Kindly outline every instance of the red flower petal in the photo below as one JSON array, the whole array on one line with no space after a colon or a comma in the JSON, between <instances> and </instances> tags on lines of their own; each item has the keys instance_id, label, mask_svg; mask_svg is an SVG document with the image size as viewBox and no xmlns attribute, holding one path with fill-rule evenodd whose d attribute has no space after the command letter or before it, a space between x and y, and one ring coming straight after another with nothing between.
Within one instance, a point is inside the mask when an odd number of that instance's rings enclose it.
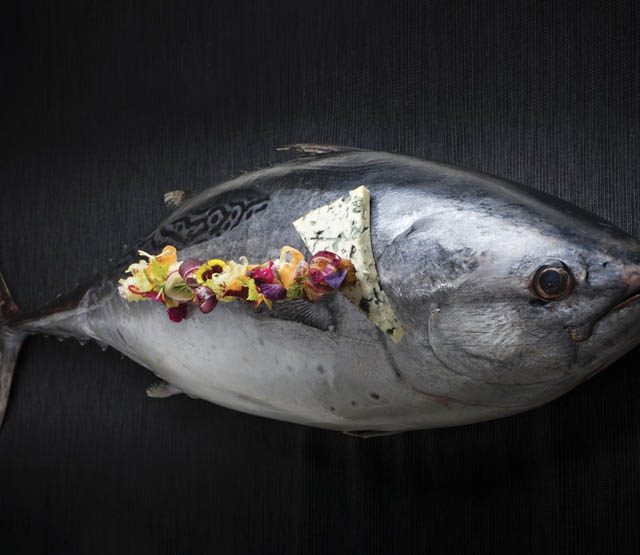
<instances>
[{"instance_id":1,"label":"red flower petal","mask_svg":"<svg viewBox=\"0 0 640 555\"><path fill-rule=\"evenodd\" d=\"M187 304L181 304L176 307L169 308L167 311L169 318L172 322L178 323L185 319L187 315Z\"/></svg>"},{"instance_id":2,"label":"red flower petal","mask_svg":"<svg viewBox=\"0 0 640 555\"><path fill-rule=\"evenodd\" d=\"M269 261L268 265L266 268L258 266L254 268L250 271L248 275L255 280L256 284L260 284L264 283L269 284L273 283L275 277L274 273L272 269L273 265L273 261Z\"/></svg>"}]
</instances>

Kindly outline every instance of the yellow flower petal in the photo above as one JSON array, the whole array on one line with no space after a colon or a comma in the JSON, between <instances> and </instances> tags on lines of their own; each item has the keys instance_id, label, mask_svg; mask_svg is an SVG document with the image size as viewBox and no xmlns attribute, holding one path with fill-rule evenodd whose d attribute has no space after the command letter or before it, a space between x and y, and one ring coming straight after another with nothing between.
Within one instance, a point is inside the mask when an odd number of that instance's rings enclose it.
<instances>
[{"instance_id":1,"label":"yellow flower petal","mask_svg":"<svg viewBox=\"0 0 640 555\"><path fill-rule=\"evenodd\" d=\"M177 251L175 247L170 245L166 245L163 249L162 253L156 256L156 260L161 264L165 265L169 265L174 264L177 260Z\"/></svg>"},{"instance_id":2,"label":"yellow flower petal","mask_svg":"<svg viewBox=\"0 0 640 555\"><path fill-rule=\"evenodd\" d=\"M156 285L160 285L165 281L168 271L168 267L160 263L156 260L152 259L150 263L144 271L145 274L150 283Z\"/></svg>"},{"instance_id":3,"label":"yellow flower petal","mask_svg":"<svg viewBox=\"0 0 640 555\"><path fill-rule=\"evenodd\" d=\"M266 297L261 293L258 296L256 303L256 308L257 308L264 302L265 305L270 309L272 309L273 304L271 300Z\"/></svg>"},{"instance_id":4,"label":"yellow flower petal","mask_svg":"<svg viewBox=\"0 0 640 555\"><path fill-rule=\"evenodd\" d=\"M210 269L215 269L220 268L220 270L214 273L220 273L225 271L227 267L227 263L224 261L220 259L212 259L207 262L207 263Z\"/></svg>"},{"instance_id":5,"label":"yellow flower petal","mask_svg":"<svg viewBox=\"0 0 640 555\"><path fill-rule=\"evenodd\" d=\"M200 266L196 272L196 279L199 284L203 284L207 281L203 278L204 274L210 270L208 264L204 264Z\"/></svg>"}]
</instances>

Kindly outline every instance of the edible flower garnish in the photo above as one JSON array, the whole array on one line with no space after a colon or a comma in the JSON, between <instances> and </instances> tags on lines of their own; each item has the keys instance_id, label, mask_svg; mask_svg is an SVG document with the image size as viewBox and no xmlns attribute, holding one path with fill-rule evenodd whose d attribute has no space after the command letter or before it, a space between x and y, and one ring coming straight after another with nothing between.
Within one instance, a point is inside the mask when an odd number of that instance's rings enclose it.
<instances>
[{"instance_id":1,"label":"edible flower garnish","mask_svg":"<svg viewBox=\"0 0 640 555\"><path fill-rule=\"evenodd\" d=\"M199 284L203 284L215 274L219 274L225 271L228 266L226 262L219 259L213 259L201 265L199 269L196 272L196 278Z\"/></svg>"},{"instance_id":2,"label":"edible flower garnish","mask_svg":"<svg viewBox=\"0 0 640 555\"><path fill-rule=\"evenodd\" d=\"M240 257L238 261L217 259L205 261L192 258L179 262L175 246L166 246L160 254L154 256L139 250L140 255L146 258L130 266L125 272L130 276L119 280L119 293L127 301L155 300L167 306L170 321L179 322L186 318L188 305L196 305L201 312L206 314L214 310L219 302L231 302L239 299L252 302L257 308L264 304L271 310L273 303L294 299L304 299L311 302L317 301L343 287L355 284L355 270L350 260L344 259L329 251L321 251L315 254L306 262L301 252L289 246L282 247L278 260L269 260L260 264L250 264L245 257Z\"/></svg>"}]
</instances>

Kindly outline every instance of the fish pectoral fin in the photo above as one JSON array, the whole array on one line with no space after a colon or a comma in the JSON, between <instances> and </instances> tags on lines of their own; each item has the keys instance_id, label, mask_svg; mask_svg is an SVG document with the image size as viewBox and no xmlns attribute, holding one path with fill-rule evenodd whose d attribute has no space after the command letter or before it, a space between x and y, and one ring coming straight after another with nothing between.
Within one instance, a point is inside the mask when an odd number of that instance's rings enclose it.
<instances>
[{"instance_id":1,"label":"fish pectoral fin","mask_svg":"<svg viewBox=\"0 0 640 555\"><path fill-rule=\"evenodd\" d=\"M155 398L166 398L175 395L184 393L180 389L175 386L164 381L160 381L153 384L146 389L146 393L148 397Z\"/></svg>"},{"instance_id":2,"label":"fish pectoral fin","mask_svg":"<svg viewBox=\"0 0 640 555\"><path fill-rule=\"evenodd\" d=\"M272 309L267 311L268 315L273 318L296 322L325 331L331 331L335 329L335 318L326 301L311 302L303 299L296 299L280 304L275 303Z\"/></svg>"},{"instance_id":3,"label":"fish pectoral fin","mask_svg":"<svg viewBox=\"0 0 640 555\"><path fill-rule=\"evenodd\" d=\"M192 193L188 191L178 190L173 190L175 191L170 191L164 194L164 201L166 206L170 208L176 208L182 204L186 200L192 196Z\"/></svg>"},{"instance_id":4,"label":"fish pectoral fin","mask_svg":"<svg viewBox=\"0 0 640 555\"><path fill-rule=\"evenodd\" d=\"M276 151L290 151L308 155L318 155L341 152L357 151L362 150L354 147L335 145L331 145L309 144L301 143L299 144L295 144L283 145L276 147Z\"/></svg>"},{"instance_id":5,"label":"fish pectoral fin","mask_svg":"<svg viewBox=\"0 0 640 555\"><path fill-rule=\"evenodd\" d=\"M352 431L344 431L343 434L352 437L356 437L362 439L367 439L377 437L381 437L386 436L395 435L402 432L394 431L383 431L369 430L359 431L356 430Z\"/></svg>"}]
</instances>

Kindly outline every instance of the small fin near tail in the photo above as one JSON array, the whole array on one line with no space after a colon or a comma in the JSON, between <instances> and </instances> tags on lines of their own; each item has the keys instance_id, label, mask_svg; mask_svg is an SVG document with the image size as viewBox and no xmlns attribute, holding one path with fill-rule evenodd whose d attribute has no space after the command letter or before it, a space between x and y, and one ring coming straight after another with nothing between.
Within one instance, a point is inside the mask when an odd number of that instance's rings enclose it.
<instances>
[{"instance_id":1,"label":"small fin near tail","mask_svg":"<svg viewBox=\"0 0 640 555\"><path fill-rule=\"evenodd\" d=\"M20 347L24 338L24 334L8 326L11 320L17 316L18 310L11 297L5 282L0 273L0 429L5 415L16 361Z\"/></svg>"},{"instance_id":2,"label":"small fin near tail","mask_svg":"<svg viewBox=\"0 0 640 555\"><path fill-rule=\"evenodd\" d=\"M162 380L153 384L146 389L146 393L148 397L155 398L166 398L170 397L174 395L182 394L182 391L177 387Z\"/></svg>"}]
</instances>

